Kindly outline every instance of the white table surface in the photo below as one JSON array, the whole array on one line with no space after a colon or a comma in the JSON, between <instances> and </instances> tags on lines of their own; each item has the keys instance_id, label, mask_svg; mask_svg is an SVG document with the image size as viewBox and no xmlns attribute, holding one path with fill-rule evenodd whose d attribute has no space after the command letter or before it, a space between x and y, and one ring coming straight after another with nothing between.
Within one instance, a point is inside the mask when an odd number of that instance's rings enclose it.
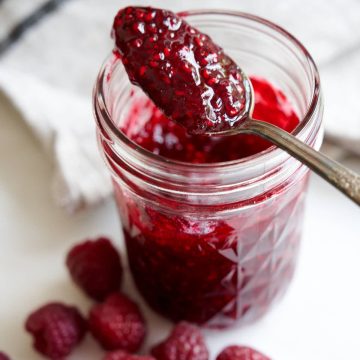
<instances>
[{"instance_id":1,"label":"white table surface","mask_svg":"<svg viewBox=\"0 0 360 360\"><path fill-rule=\"evenodd\" d=\"M85 238L104 234L112 237L123 250L123 244L113 199L109 200L101 206L70 217L54 206L50 192L51 164L22 122L20 116L4 98L0 97L0 349L10 354L13 360L34 360L42 358L32 350L30 337L24 331L24 320L31 310L47 302L56 300L78 305L85 314L92 303L70 282L64 264L64 258L67 251L73 244ZM357 207L317 177L313 175L310 186L301 254L297 273L290 289L283 300L264 318L253 326L219 332L205 332L213 358L224 346L232 343L252 345L266 353L276 360L333 360L360 359L360 340L359 335L360 313L360 213ZM153 313L142 303L151 332L143 351L169 331L170 324ZM69 360L100 360L102 352L88 335L85 342L70 356ZM124 287L125 291L141 301L128 277Z\"/></svg>"}]
</instances>

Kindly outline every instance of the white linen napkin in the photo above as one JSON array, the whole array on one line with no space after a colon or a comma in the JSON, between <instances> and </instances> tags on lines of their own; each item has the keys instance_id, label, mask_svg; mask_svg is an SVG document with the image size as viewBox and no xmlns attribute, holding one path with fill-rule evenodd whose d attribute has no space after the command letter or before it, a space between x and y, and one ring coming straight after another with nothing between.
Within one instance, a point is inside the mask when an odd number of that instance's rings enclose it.
<instances>
[{"instance_id":1,"label":"white linen napkin","mask_svg":"<svg viewBox=\"0 0 360 360\"><path fill-rule=\"evenodd\" d=\"M320 67L326 104L325 120L327 133L333 141L360 155L360 45L360 2L356 0L302 0L279 0L270 4L268 0L239 1L235 0L210 0L149 1L81 0L0 0L0 87L23 115L24 120L33 131L54 164L53 188L55 201L69 212L97 203L111 194L111 186L107 172L98 153L95 136L95 124L92 117L91 92L100 64L113 47L109 36L113 17L119 8L132 4L136 4L170 8L175 11L196 8L223 8L250 12L267 18L285 27L303 42L312 54Z\"/></svg>"}]
</instances>

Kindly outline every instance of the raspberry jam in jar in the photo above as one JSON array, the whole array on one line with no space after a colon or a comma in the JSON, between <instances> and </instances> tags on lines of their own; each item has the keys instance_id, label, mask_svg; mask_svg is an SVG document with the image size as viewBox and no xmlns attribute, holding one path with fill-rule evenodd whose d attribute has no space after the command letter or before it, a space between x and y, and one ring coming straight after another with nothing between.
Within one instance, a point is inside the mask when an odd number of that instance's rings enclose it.
<instances>
[{"instance_id":1,"label":"raspberry jam in jar","mask_svg":"<svg viewBox=\"0 0 360 360\"><path fill-rule=\"evenodd\" d=\"M211 327L223 327L251 322L263 315L274 301L284 293L294 273L301 234L308 169L283 151L275 148L258 137L247 135L225 138L186 134L185 130L165 117L138 88L131 85L121 62L117 56L111 55L102 67L94 91L94 103L100 149L112 174L116 199L125 237L130 267L137 287L152 308L174 321L185 320ZM211 36L251 77L255 92L255 117L271 122L292 132L301 140L318 149L322 140L322 104L317 70L310 56L301 44L284 30L266 20L242 13L219 11L194 11L182 14L188 22Z\"/></svg>"}]
</instances>

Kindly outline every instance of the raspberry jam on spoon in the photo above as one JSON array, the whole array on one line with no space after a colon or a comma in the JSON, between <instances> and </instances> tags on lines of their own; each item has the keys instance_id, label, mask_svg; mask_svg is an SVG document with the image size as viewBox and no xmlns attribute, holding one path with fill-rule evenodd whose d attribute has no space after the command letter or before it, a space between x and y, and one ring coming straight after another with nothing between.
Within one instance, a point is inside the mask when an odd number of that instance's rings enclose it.
<instances>
[{"instance_id":1,"label":"raspberry jam on spoon","mask_svg":"<svg viewBox=\"0 0 360 360\"><path fill-rule=\"evenodd\" d=\"M132 83L140 86L154 102L169 118L185 127L190 134L233 135L241 133L250 133L258 135L272 142L299 160L341 191L360 206L360 176L313 149L282 129L262 121L252 119L254 99L251 83L246 75L223 50L208 37L189 25L186 21L172 12L160 9L129 7L119 11L115 19L113 29L117 50L120 54L126 70Z\"/></svg>"},{"instance_id":2,"label":"raspberry jam on spoon","mask_svg":"<svg viewBox=\"0 0 360 360\"><path fill-rule=\"evenodd\" d=\"M141 87L159 108L170 118L185 127L189 133L197 134L222 131L233 128L234 124L243 121L248 112L251 100L250 83L247 77L231 58L224 53L223 49L212 41L209 37L191 26L181 18L169 11L157 9L128 7L117 14L114 23L114 34L117 48L120 53L131 82Z\"/></svg>"}]
</instances>

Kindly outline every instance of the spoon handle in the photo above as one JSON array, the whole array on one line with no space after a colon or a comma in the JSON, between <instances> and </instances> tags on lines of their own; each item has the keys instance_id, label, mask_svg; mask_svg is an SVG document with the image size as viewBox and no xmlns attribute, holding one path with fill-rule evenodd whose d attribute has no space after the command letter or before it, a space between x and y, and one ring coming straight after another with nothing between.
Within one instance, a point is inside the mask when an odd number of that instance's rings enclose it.
<instances>
[{"instance_id":1,"label":"spoon handle","mask_svg":"<svg viewBox=\"0 0 360 360\"><path fill-rule=\"evenodd\" d=\"M268 140L279 147L284 150L314 171L328 182L333 185L360 206L360 175L347 168L305 144L294 136L283 130L271 124L258 120L246 121L241 128L241 133L250 133L258 135Z\"/></svg>"}]
</instances>

